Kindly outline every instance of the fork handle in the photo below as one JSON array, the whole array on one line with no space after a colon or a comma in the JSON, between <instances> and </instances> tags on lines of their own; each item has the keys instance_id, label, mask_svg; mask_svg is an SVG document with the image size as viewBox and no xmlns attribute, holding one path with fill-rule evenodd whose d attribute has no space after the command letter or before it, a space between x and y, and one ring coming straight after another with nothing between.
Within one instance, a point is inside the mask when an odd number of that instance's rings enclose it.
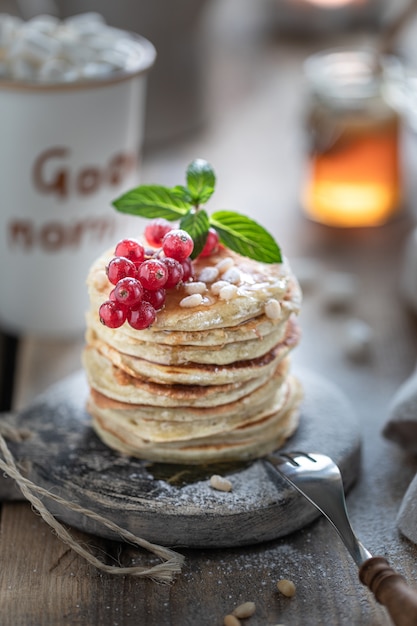
<instances>
[{"instance_id":1,"label":"fork handle","mask_svg":"<svg viewBox=\"0 0 417 626\"><path fill-rule=\"evenodd\" d=\"M417 622L417 590L412 589L403 577L392 569L386 559L382 557L372 557L364 562L361 566L359 572L360 581L370 589L378 602L386 607L391 618L396 626L416 626Z\"/></svg>"}]
</instances>

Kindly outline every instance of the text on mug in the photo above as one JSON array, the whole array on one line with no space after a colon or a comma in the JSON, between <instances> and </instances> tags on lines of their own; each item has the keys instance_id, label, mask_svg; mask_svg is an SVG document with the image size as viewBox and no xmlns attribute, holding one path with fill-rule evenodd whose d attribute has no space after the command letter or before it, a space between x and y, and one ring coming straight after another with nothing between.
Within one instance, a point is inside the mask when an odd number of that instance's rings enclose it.
<instances>
[{"instance_id":1,"label":"text on mug","mask_svg":"<svg viewBox=\"0 0 417 626\"><path fill-rule=\"evenodd\" d=\"M59 146L55 146L43 151L36 159L33 166L32 174L33 184L38 191L44 194L54 194L61 199L65 199L72 193L82 196L87 196L97 192L104 186L119 186L137 165L137 157L134 153L120 152L113 155L105 166L86 165L75 171L71 171L68 161L70 154L70 148Z\"/></svg>"},{"instance_id":2,"label":"text on mug","mask_svg":"<svg viewBox=\"0 0 417 626\"><path fill-rule=\"evenodd\" d=\"M92 217L83 219L67 224L56 221L47 222L39 226L29 220L12 220L8 226L8 244L10 249L19 249L28 252L36 248L52 253L59 252L67 248L76 249L87 243L100 243L107 239L111 240L116 230L116 223L113 217Z\"/></svg>"}]
</instances>

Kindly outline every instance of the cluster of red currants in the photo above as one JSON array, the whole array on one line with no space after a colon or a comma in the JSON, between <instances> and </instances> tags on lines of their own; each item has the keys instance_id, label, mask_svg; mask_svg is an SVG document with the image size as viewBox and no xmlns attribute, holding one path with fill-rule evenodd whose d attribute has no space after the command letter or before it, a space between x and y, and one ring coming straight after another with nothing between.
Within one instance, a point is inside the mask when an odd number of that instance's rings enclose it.
<instances>
[{"instance_id":1,"label":"cluster of red currants","mask_svg":"<svg viewBox=\"0 0 417 626\"><path fill-rule=\"evenodd\" d=\"M186 231L174 228L170 222L159 218L151 221L145 229L145 237L148 243L158 249L147 249L139 242L133 239L120 240L115 249L115 256L106 267L108 279L114 286L107 300L99 308L100 322L111 328L118 328L126 321L135 329L139 330L147 328L155 321L157 311L163 307L166 297L166 290L174 287L193 278L193 268L190 256L194 247L193 239ZM215 246L211 246L211 252Z\"/></svg>"}]
</instances>

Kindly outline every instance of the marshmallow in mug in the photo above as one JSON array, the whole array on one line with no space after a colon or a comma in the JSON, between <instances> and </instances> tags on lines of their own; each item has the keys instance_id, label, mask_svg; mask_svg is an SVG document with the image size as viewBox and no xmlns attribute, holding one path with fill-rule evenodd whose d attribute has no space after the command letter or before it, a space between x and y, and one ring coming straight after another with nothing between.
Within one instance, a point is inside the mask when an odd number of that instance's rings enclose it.
<instances>
[{"instance_id":1,"label":"marshmallow in mug","mask_svg":"<svg viewBox=\"0 0 417 626\"><path fill-rule=\"evenodd\" d=\"M114 72L128 70L132 64L136 64L141 51L140 46L127 32L108 26L100 13L88 12L70 17L62 21L52 15L39 15L27 21L4 13L0 14L0 79L7 80L48 83L64 83L87 80L92 80L108 77Z\"/></svg>"}]
</instances>

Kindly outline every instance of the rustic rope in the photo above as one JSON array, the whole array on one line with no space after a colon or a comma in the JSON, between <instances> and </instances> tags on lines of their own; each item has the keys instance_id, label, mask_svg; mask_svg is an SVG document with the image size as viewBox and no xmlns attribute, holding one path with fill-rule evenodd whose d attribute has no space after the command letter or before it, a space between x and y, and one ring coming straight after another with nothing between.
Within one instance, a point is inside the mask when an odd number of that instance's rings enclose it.
<instances>
[{"instance_id":1,"label":"rustic rope","mask_svg":"<svg viewBox=\"0 0 417 626\"><path fill-rule=\"evenodd\" d=\"M0 424L0 468L11 478L15 480L24 496L39 513L44 521L52 528L60 539L89 563L103 572L114 575L127 575L150 578L156 581L167 583L171 582L175 574L180 573L184 560L183 555L165 547L149 542L120 527L110 520L73 502L67 500L37 485L22 475L18 468L11 452L7 445L5 438L14 441L20 441L28 437L28 431L16 429L3 420ZM82 514L96 521L117 534L126 541L158 556L163 562L150 567L136 566L127 567L107 565L80 544L60 522L51 514L42 501L35 494L52 500L74 512Z\"/></svg>"}]
</instances>

